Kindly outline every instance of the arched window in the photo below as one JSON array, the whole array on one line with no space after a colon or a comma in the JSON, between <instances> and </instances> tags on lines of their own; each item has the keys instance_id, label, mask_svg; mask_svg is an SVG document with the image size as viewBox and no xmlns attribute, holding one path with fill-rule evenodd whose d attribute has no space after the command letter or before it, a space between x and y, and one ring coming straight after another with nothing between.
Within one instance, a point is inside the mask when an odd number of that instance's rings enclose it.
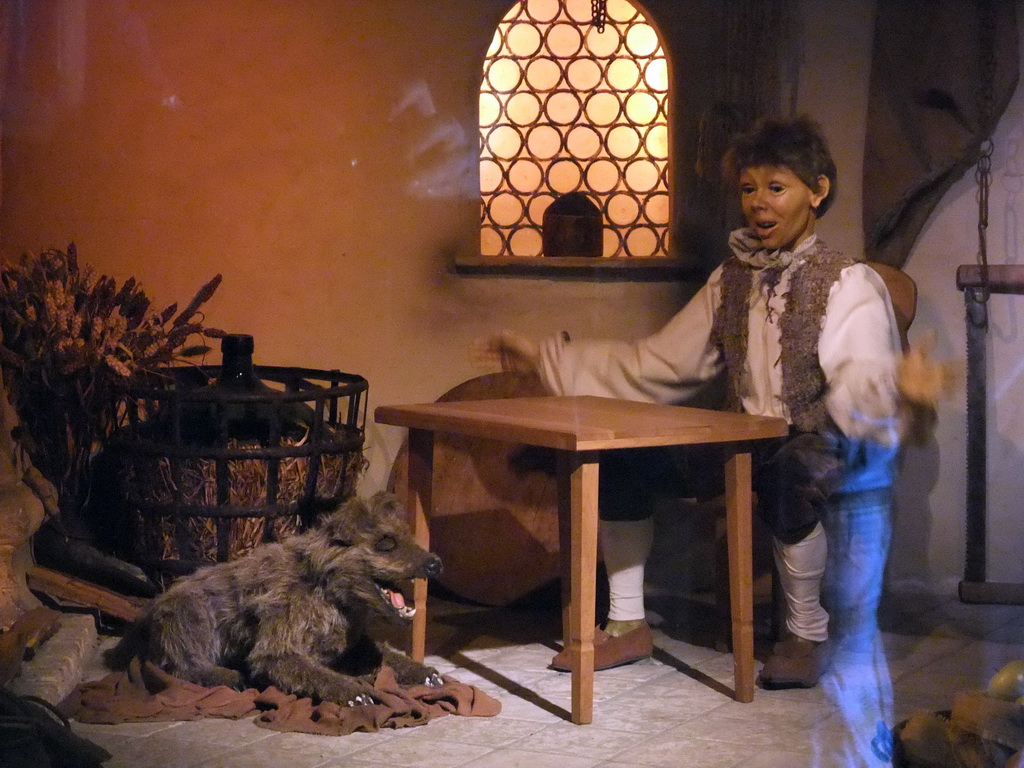
<instances>
[{"instance_id":1,"label":"arched window","mask_svg":"<svg viewBox=\"0 0 1024 768\"><path fill-rule=\"evenodd\" d=\"M603 257L667 256L670 206L668 178L668 64L659 34L630 0L607 0L607 17L602 32L592 22L591 0L518 0L499 24L485 59L480 94L481 256L502 258L542 256L542 215L554 199L569 192L583 193L600 209L603 221Z\"/></svg>"}]
</instances>

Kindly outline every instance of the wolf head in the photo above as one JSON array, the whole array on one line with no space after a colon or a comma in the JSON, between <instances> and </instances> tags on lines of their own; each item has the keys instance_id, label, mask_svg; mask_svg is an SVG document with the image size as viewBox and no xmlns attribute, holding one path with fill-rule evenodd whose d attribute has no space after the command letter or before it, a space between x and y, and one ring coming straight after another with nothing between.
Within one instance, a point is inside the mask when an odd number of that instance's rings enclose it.
<instances>
[{"instance_id":1,"label":"wolf head","mask_svg":"<svg viewBox=\"0 0 1024 768\"><path fill-rule=\"evenodd\" d=\"M305 575L326 590L329 599L344 605L362 604L384 618L401 621L410 621L416 609L407 602L403 589L407 590L412 579L433 577L441 573L441 558L423 549L413 538L407 524L404 508L393 494L381 492L366 500L354 498L326 517L310 531L292 538L287 545L299 555Z\"/></svg>"}]
</instances>

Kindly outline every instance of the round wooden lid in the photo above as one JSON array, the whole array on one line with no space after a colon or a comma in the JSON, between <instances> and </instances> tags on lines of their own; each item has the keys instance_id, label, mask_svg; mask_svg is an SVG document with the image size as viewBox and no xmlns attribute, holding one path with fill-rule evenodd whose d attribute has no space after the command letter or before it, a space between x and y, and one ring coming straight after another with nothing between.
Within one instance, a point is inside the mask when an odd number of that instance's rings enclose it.
<instances>
[{"instance_id":1,"label":"round wooden lid","mask_svg":"<svg viewBox=\"0 0 1024 768\"><path fill-rule=\"evenodd\" d=\"M558 578L559 562L557 487L554 452L548 449L446 433L435 434L432 512L430 522L430 547L444 562L443 572L435 580L455 594L478 604L505 606ZM462 383L440 397L440 402L547 395L537 377L508 373L487 374ZM400 491L406 482L406 445L402 446L393 466L388 488Z\"/></svg>"}]
</instances>

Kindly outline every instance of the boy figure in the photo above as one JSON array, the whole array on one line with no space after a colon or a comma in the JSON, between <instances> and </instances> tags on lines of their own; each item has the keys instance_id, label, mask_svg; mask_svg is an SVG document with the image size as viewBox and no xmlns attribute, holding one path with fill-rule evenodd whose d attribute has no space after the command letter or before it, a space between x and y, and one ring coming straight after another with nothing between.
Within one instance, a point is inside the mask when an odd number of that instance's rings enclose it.
<instances>
[{"instance_id":1,"label":"boy figure","mask_svg":"<svg viewBox=\"0 0 1024 768\"><path fill-rule=\"evenodd\" d=\"M536 371L552 394L605 396L684 405L721 374L725 377L727 409L787 419L791 435L756 447L754 483L758 510L772 531L775 557L786 604L786 637L776 645L758 678L765 688L814 687L829 664L829 618L820 601L828 547L822 521L831 508L882 517L888 530L889 497L898 442L896 366L902 349L887 289L874 269L828 248L815 234L815 221L826 213L835 196L837 171L819 126L807 118L765 121L733 141L724 163L727 180L736 187L747 226L730 234L731 255L711 275L705 285L661 331L634 343L590 340L570 341L565 333L536 343L508 331L487 340L479 352L508 370ZM663 449L611 452L602 459L600 500L601 542L609 577L610 609L606 626L595 637L595 669L606 669L649 656L654 648L643 605L644 564L651 550L653 527L650 502L655 492L709 475L711 466L699 466L686 477L685 467L695 467L692 453L685 461ZM863 589L856 589L854 613L873 623L889 538L881 535ZM556 669L569 669L565 651L551 662Z\"/></svg>"}]
</instances>

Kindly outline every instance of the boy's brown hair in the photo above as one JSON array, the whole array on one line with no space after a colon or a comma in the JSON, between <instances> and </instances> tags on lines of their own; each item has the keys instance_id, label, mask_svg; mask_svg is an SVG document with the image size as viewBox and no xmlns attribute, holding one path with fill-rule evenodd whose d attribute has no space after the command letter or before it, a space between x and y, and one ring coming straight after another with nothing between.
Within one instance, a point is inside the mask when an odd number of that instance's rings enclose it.
<instances>
[{"instance_id":1,"label":"boy's brown hair","mask_svg":"<svg viewBox=\"0 0 1024 768\"><path fill-rule=\"evenodd\" d=\"M831 206L837 191L837 171L820 125L806 115L791 119L763 119L756 123L750 131L734 136L723 159L723 171L726 182L734 188L738 187L739 178L744 169L759 166L787 167L813 191L819 191L818 177L825 176L830 182L829 192L816 209L816 217L821 218Z\"/></svg>"}]
</instances>

